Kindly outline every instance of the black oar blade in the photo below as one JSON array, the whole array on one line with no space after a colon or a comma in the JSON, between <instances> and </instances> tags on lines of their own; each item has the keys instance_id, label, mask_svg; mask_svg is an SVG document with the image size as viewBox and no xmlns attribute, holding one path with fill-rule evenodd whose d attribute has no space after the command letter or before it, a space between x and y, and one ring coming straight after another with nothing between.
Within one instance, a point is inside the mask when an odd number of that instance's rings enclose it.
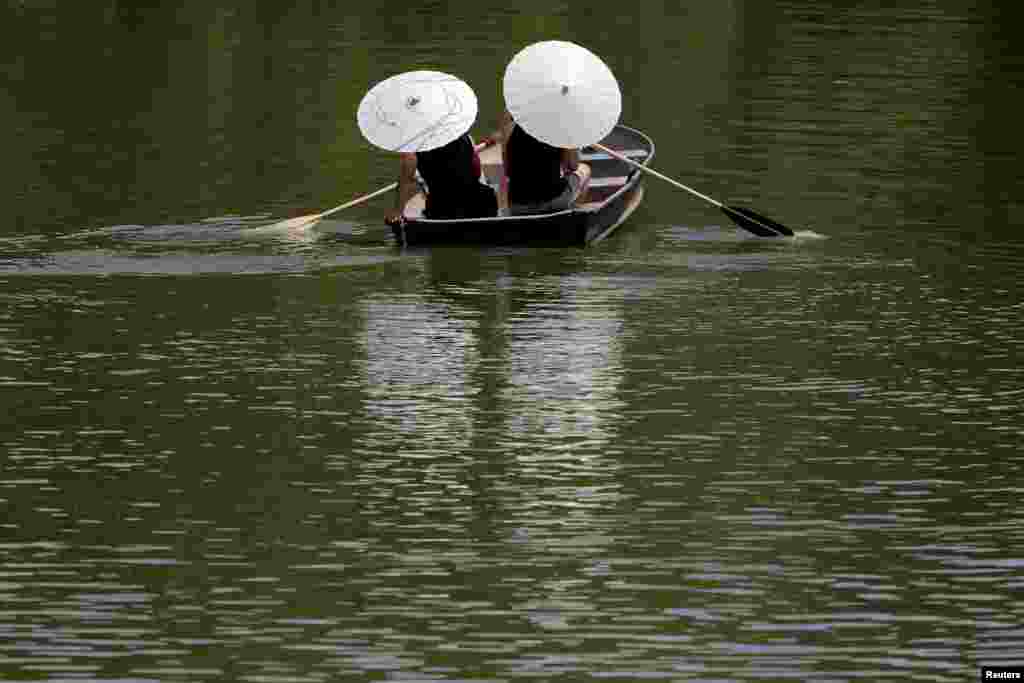
<instances>
[{"instance_id":1,"label":"black oar blade","mask_svg":"<svg viewBox=\"0 0 1024 683\"><path fill-rule=\"evenodd\" d=\"M775 221L746 207L740 207L736 209L748 217L755 219L763 225L765 225L775 230L785 236L793 236L794 232L790 228Z\"/></svg>"},{"instance_id":2,"label":"black oar blade","mask_svg":"<svg viewBox=\"0 0 1024 683\"><path fill-rule=\"evenodd\" d=\"M750 209L743 207L732 207L722 205L722 209L724 213L741 227L758 236L767 237L790 236L794 234L791 229L773 220L759 214Z\"/></svg>"}]
</instances>

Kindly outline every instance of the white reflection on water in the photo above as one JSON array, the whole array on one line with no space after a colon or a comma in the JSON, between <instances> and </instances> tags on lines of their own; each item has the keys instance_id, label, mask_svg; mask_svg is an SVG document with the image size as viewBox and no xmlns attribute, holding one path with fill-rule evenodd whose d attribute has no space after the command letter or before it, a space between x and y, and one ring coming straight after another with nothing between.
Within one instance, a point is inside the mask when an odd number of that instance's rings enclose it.
<instances>
[{"instance_id":1,"label":"white reflection on water","mask_svg":"<svg viewBox=\"0 0 1024 683\"><path fill-rule=\"evenodd\" d=\"M373 440L384 441L367 445L385 447L400 446L403 452L456 451L467 447L472 430L472 413L467 403L471 398L469 375L478 363L478 353L472 333L472 323L454 314L450 307L412 297L395 301L370 300L364 305L365 327L363 341L366 361L362 366L366 394L365 409L370 418L387 427L376 431Z\"/></svg>"},{"instance_id":2,"label":"white reflection on water","mask_svg":"<svg viewBox=\"0 0 1024 683\"><path fill-rule=\"evenodd\" d=\"M599 446L614 437L614 421L622 402L617 396L622 376L622 292L581 276L542 284L540 295L532 297L520 311L499 314L502 343L485 342L504 349L500 357L481 364L479 314L462 311L455 305L414 295L388 300L377 297L364 303L365 326L361 338L366 360L363 366L367 416L387 429L375 429L371 440L382 439L392 442L400 434L403 450L443 447L453 451L467 447L474 430L473 421L486 408L502 415L500 443L508 449L558 442L561 449Z\"/></svg>"},{"instance_id":3,"label":"white reflection on water","mask_svg":"<svg viewBox=\"0 0 1024 683\"><path fill-rule=\"evenodd\" d=\"M532 297L524 308L507 319L508 373L501 394L501 404L507 407L502 444L516 456L504 485L503 508L507 524L506 551L532 569L549 567L553 575L530 583L512 609L534 627L547 631L564 631L595 617L600 611L590 587L592 579L608 571L607 555L617 536L615 508L622 502L619 461L606 451L616 434L621 403L618 395L622 381L623 290L603 279L574 275L539 284L544 295ZM531 669L530 657L502 663L514 671ZM567 659L568 670L579 668L575 658ZM576 569L566 576L564 564L571 561ZM556 665L547 661L543 666L546 672Z\"/></svg>"},{"instance_id":4,"label":"white reflection on water","mask_svg":"<svg viewBox=\"0 0 1024 683\"><path fill-rule=\"evenodd\" d=\"M622 376L623 289L611 280L578 275L531 277L510 284L504 273L495 282L440 288L445 298L411 294L389 299L375 297L364 305L362 384L368 431L357 444L365 474L354 481L393 492L392 502L374 494L366 498L364 512L397 505L406 512L401 526L379 521L378 528L397 535L404 550L389 556L389 567L376 575L412 585L424 575L444 577L457 565L463 572L485 560L477 545L460 547L458 552L441 558L433 543L440 534L457 544L466 524L486 524L511 575L522 579L522 591L500 611L546 631L564 629L599 612L589 587L593 579L608 573L608 552L616 537L617 508L623 502L617 457L605 450L617 434ZM408 618L423 604L434 612L451 610L448 588L438 594L410 594L399 609ZM458 297L493 297L481 308L462 309ZM484 495L499 515L480 514L479 497ZM570 578L555 575L567 560L576 565ZM485 599L478 604L493 612L498 606ZM547 579L533 573L554 573Z\"/></svg>"},{"instance_id":5,"label":"white reflection on water","mask_svg":"<svg viewBox=\"0 0 1024 683\"><path fill-rule=\"evenodd\" d=\"M503 399L509 406L509 429L515 436L526 440L577 437L596 447L612 437L610 421L622 403L616 396L622 377L622 348L621 291L601 286L589 277L578 276L558 282L556 296L532 301L522 313L513 316L508 320L509 360L508 386Z\"/></svg>"}]
</instances>

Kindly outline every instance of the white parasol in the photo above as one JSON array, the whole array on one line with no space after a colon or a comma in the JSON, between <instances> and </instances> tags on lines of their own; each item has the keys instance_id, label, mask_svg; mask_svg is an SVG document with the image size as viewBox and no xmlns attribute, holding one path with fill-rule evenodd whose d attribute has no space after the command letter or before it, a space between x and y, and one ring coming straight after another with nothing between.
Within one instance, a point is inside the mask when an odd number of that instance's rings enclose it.
<instances>
[{"instance_id":1,"label":"white parasol","mask_svg":"<svg viewBox=\"0 0 1024 683\"><path fill-rule=\"evenodd\" d=\"M621 95L617 81L609 68L599 57L581 46L565 41L545 41L530 45L514 56L505 71L503 84L506 107L516 123L532 136L553 146L567 148L580 148L600 141L615 127L621 113Z\"/></svg>"},{"instance_id":2,"label":"white parasol","mask_svg":"<svg viewBox=\"0 0 1024 683\"><path fill-rule=\"evenodd\" d=\"M468 131L476 119L478 109L476 96L468 84L452 75L433 71L412 71L393 76L380 82L368 91L360 103L357 114L358 127L369 142L386 150L404 152L421 152L438 148L456 139Z\"/></svg>"}]
</instances>

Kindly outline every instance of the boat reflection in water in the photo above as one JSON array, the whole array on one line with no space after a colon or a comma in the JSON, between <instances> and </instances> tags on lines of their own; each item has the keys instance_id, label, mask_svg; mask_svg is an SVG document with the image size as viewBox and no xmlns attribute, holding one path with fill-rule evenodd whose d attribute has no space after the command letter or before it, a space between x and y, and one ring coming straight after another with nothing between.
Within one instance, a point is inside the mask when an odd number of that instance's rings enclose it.
<instances>
[{"instance_id":1,"label":"boat reflection in water","mask_svg":"<svg viewBox=\"0 0 1024 683\"><path fill-rule=\"evenodd\" d=\"M360 340L365 360L362 365L366 395L363 406L371 426L366 446L436 457L472 446L487 446L511 454L540 445L549 451L554 444L568 452L584 445L589 452L610 440L621 404L616 394L621 381L622 291L607 281L575 273L489 273L469 282L452 282L427 272L428 280L437 278L426 291L381 293L363 302L364 329ZM463 251L432 253L429 268L445 272L448 258L459 259Z\"/></svg>"},{"instance_id":2,"label":"boat reflection in water","mask_svg":"<svg viewBox=\"0 0 1024 683\"><path fill-rule=\"evenodd\" d=\"M434 599L424 613L456 611L463 622L467 615L456 599L481 601L480 620L526 620L545 628L558 628L593 608L591 595L567 589L564 564L570 562L579 580L602 572L615 531L606 527L620 517L613 509L621 504L618 458L606 449L616 435L621 404L617 396L622 378L622 292L607 282L570 272L544 275L502 273L463 283L437 282L425 292L380 295L364 304L363 369L365 425L346 467L354 476L362 513L382 547L403 549L386 553L387 579L377 575L378 586L404 592L401 577L438 572L449 599ZM494 573L495 561L502 569L496 580L508 581L517 601L497 609L481 591L492 579L473 579L473 572ZM409 595L408 611L415 613L422 602ZM372 623L374 614L364 611L362 618Z\"/></svg>"}]
</instances>

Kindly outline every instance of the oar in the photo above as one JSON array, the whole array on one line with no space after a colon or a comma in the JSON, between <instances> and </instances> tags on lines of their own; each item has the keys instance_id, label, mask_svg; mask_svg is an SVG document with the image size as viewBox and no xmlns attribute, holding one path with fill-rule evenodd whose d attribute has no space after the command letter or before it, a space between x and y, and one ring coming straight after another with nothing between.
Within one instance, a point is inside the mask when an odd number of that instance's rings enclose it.
<instances>
[{"instance_id":1,"label":"oar","mask_svg":"<svg viewBox=\"0 0 1024 683\"><path fill-rule=\"evenodd\" d=\"M283 231L292 230L317 222L327 216L342 210L362 203L380 195L394 190L399 183L395 182L384 187L345 203L322 212L288 219L260 228L260 230L273 231L279 230Z\"/></svg>"},{"instance_id":2,"label":"oar","mask_svg":"<svg viewBox=\"0 0 1024 683\"><path fill-rule=\"evenodd\" d=\"M638 169L651 174L716 206L738 225L756 235L766 237L790 236L794 234L791 229L748 208L728 206L681 183L633 160L603 145L595 143L594 147Z\"/></svg>"}]
</instances>

